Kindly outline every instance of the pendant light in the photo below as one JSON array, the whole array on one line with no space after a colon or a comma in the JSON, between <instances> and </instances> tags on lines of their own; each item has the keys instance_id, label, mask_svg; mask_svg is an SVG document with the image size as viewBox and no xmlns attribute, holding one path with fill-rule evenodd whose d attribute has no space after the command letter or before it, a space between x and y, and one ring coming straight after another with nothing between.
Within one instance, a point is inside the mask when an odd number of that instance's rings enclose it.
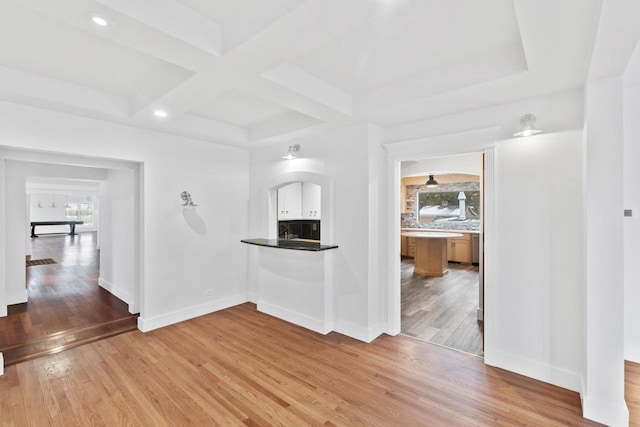
<instances>
[{"instance_id":1,"label":"pendant light","mask_svg":"<svg viewBox=\"0 0 640 427\"><path fill-rule=\"evenodd\" d=\"M434 179L434 175L429 175L429 178L425 184L427 187L431 188L435 187L439 185L437 181Z\"/></svg>"}]
</instances>

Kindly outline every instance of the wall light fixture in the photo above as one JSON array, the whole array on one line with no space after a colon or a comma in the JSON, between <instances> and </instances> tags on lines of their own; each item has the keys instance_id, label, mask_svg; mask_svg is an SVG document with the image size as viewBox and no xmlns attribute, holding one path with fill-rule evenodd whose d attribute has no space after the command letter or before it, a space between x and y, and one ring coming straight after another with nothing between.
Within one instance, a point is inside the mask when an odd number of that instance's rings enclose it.
<instances>
[{"instance_id":1,"label":"wall light fixture","mask_svg":"<svg viewBox=\"0 0 640 427\"><path fill-rule=\"evenodd\" d=\"M183 191L180 195L181 199L185 202L181 205L183 206L194 207L198 205L192 201L191 194L187 191Z\"/></svg>"},{"instance_id":2,"label":"wall light fixture","mask_svg":"<svg viewBox=\"0 0 640 427\"><path fill-rule=\"evenodd\" d=\"M514 133L513 137L524 137L534 135L542 132L542 130L536 128L535 123L536 125L536 116L532 114L526 114L521 117L520 122L520 131Z\"/></svg>"},{"instance_id":3,"label":"wall light fixture","mask_svg":"<svg viewBox=\"0 0 640 427\"><path fill-rule=\"evenodd\" d=\"M298 157L294 155L300 151L300 145L298 144L294 144L296 145L289 146L288 151L286 155L282 156L283 160L284 159L290 160Z\"/></svg>"}]
</instances>

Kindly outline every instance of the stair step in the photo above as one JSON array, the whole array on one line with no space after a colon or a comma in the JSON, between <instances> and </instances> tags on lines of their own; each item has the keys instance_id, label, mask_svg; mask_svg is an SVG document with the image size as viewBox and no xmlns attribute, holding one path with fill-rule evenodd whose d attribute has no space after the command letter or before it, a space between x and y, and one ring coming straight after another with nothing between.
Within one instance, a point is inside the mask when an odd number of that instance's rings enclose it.
<instances>
[{"instance_id":1,"label":"stair step","mask_svg":"<svg viewBox=\"0 0 640 427\"><path fill-rule=\"evenodd\" d=\"M137 315L82 327L71 330L59 332L42 338L33 340L23 343L10 345L0 348L0 350L3 354L5 367L40 357L56 354L60 352L109 337L132 331L137 329Z\"/></svg>"}]
</instances>

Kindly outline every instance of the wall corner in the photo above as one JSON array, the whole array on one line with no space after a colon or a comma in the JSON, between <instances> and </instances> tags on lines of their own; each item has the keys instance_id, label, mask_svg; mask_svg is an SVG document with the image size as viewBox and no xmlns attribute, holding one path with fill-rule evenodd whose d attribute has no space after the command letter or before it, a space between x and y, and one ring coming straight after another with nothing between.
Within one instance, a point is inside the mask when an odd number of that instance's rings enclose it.
<instances>
[{"instance_id":1,"label":"wall corner","mask_svg":"<svg viewBox=\"0 0 640 427\"><path fill-rule=\"evenodd\" d=\"M587 395L582 397L583 413L583 417L612 427L620 427L629 425L629 412L625 401L623 400L616 403L610 402L595 398L591 398Z\"/></svg>"}]
</instances>

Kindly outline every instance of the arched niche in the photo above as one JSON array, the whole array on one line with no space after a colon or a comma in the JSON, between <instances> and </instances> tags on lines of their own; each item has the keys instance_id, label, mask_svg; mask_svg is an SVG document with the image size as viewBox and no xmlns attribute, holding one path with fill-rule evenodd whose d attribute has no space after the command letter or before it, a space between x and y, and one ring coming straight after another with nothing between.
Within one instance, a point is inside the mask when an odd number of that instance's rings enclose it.
<instances>
[{"instance_id":1,"label":"arched niche","mask_svg":"<svg viewBox=\"0 0 640 427\"><path fill-rule=\"evenodd\" d=\"M333 203L334 195L333 180L326 176L311 172L295 171L282 174L276 176L265 184L263 192L267 197L267 238L275 240L278 236L278 189L295 182L306 182L320 185L322 214L321 219L321 234L320 239L323 244L334 244L334 213Z\"/></svg>"}]
</instances>

